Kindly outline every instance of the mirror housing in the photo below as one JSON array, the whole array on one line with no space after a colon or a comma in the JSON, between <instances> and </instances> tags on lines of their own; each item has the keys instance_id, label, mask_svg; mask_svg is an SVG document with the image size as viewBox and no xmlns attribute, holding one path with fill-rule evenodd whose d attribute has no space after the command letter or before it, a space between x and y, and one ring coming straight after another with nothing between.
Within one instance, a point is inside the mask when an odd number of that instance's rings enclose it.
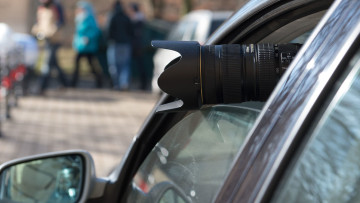
<instances>
[{"instance_id":1,"label":"mirror housing","mask_svg":"<svg viewBox=\"0 0 360 203\"><path fill-rule=\"evenodd\" d=\"M7 162L0 166L0 200L7 200L16 202L21 201L33 200L41 202L47 202L57 200L60 202L84 202L92 195L94 187L99 191L99 186L96 186L99 179L96 179L93 159L87 151L81 150L70 150L58 152L49 153L22 158ZM100 196L103 192L97 192ZM106 186L103 181L101 185ZM100 190L105 189L100 187Z\"/></svg>"}]
</instances>

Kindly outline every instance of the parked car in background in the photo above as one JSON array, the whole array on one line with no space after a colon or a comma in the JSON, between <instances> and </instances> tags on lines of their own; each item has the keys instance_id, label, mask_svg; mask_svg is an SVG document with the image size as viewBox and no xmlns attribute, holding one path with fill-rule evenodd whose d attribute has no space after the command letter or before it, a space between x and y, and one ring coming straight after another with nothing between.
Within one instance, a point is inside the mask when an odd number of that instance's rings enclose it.
<instances>
[{"instance_id":1,"label":"parked car in background","mask_svg":"<svg viewBox=\"0 0 360 203\"><path fill-rule=\"evenodd\" d=\"M72 202L252 202L360 202L360 161L358 157L360 150L360 129L358 123L360 112L358 105L360 101L360 2L351 0L322 1L317 0L273 1L254 0L245 5L218 29L202 47L194 42L154 42L155 46L179 51L182 57L172 62L160 77L168 77L171 72L179 73L179 67L194 71L180 64L193 64L193 70L201 75L189 78L186 72L178 75L181 80L175 81L173 77L164 83L165 78L159 79L162 88L173 96L164 94L139 132L121 164L107 178L96 178L91 156L84 151L71 151L47 154L6 163L0 167L0 200L24 201L30 198L40 201L54 200ZM218 76L235 76L234 88L208 88L213 85L207 77L212 70ZM216 54L203 55L201 60L185 61L192 57L199 57L200 51L209 50ZM188 85L198 91L192 92L184 87L180 93L176 91L176 83ZM264 69L267 76L283 72L279 81L264 77ZM236 103L207 102L221 99L240 101ZM212 60L221 55L221 63L207 64ZM288 47L300 47L302 49L282 50L284 44ZM229 63L232 69L218 69L218 64L223 67ZM222 55L239 52L240 60L232 60L238 55ZM212 69L236 74L220 74ZM259 97L264 90L271 94ZM304 44L293 43L306 38ZM223 94L236 89L231 95ZM270 59L276 59L273 64Z\"/></svg>"},{"instance_id":2,"label":"parked car in background","mask_svg":"<svg viewBox=\"0 0 360 203\"><path fill-rule=\"evenodd\" d=\"M166 40L187 41L197 41L203 44L210 35L232 14L232 11L219 11L201 10L197 10L186 14L170 32ZM158 78L164 69L165 66L173 59L179 56L179 54L175 52L171 52L164 50L160 49L156 51L153 59L154 63L154 69L152 83L152 88L153 92L160 93L160 90L157 83Z\"/></svg>"}]
</instances>

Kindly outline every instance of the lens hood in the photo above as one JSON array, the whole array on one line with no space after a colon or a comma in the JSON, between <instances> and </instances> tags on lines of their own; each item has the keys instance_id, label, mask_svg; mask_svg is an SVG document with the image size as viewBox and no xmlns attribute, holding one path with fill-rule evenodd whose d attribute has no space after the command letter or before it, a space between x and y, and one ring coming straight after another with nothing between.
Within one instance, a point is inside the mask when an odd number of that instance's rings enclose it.
<instances>
[{"instance_id":1,"label":"lens hood","mask_svg":"<svg viewBox=\"0 0 360 203\"><path fill-rule=\"evenodd\" d=\"M200 108L202 104L201 99L201 95L200 62L200 44L195 41L152 41L152 46L156 48L160 48L172 50L178 52L181 56L175 59L168 64L165 68L164 72L160 76L158 80L158 85L162 90L170 95L179 99L179 101L173 102L159 107L157 111L175 111L196 109Z\"/></svg>"}]
</instances>

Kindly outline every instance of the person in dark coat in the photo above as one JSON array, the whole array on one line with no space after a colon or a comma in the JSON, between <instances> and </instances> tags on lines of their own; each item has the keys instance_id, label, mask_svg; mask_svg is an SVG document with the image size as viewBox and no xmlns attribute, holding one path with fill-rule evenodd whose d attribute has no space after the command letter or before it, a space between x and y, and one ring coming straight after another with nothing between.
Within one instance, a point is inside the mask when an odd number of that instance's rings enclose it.
<instances>
[{"instance_id":1,"label":"person in dark coat","mask_svg":"<svg viewBox=\"0 0 360 203\"><path fill-rule=\"evenodd\" d=\"M128 90L130 82L131 42L132 42L133 30L130 18L126 15L124 11L120 2L116 1L114 5L113 9L109 17L108 29L107 30L108 47L107 54L109 70L113 81L114 88L121 90Z\"/></svg>"},{"instance_id":2,"label":"person in dark coat","mask_svg":"<svg viewBox=\"0 0 360 203\"><path fill-rule=\"evenodd\" d=\"M99 47L97 53L97 57L99 64L100 64L103 75L103 78L106 80L102 83L107 82L110 87L113 87L112 82L112 80L109 71L107 57L107 47L106 28L106 23L107 23L106 19L106 15L102 14L98 14L97 16L97 20L100 31L99 42Z\"/></svg>"},{"instance_id":3,"label":"person in dark coat","mask_svg":"<svg viewBox=\"0 0 360 203\"><path fill-rule=\"evenodd\" d=\"M138 4L136 3L132 3L131 6L132 12L132 16L131 18L133 26L134 34L132 46L133 51L132 52L132 63L133 71L138 73L138 77L140 85L140 89L143 90L148 90L148 77L146 72L145 61L144 62L145 48L146 46L144 36L146 30L145 29L145 15L141 12Z\"/></svg>"}]
</instances>

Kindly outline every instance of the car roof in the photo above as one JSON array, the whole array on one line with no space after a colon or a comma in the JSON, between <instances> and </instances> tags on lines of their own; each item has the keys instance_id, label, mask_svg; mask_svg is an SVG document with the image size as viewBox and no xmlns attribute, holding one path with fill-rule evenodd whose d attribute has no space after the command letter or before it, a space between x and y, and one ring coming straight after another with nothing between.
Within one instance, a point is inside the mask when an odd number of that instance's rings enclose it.
<instances>
[{"instance_id":1,"label":"car roof","mask_svg":"<svg viewBox=\"0 0 360 203\"><path fill-rule=\"evenodd\" d=\"M224 20L230 17L233 12L234 11L217 11L205 10L201 9L203 10L195 10L188 13L181 19L181 21L186 20L198 21L201 22L205 20L207 21L214 20Z\"/></svg>"},{"instance_id":2,"label":"car roof","mask_svg":"<svg viewBox=\"0 0 360 203\"><path fill-rule=\"evenodd\" d=\"M212 11L212 19L216 20L220 20L229 18L230 16L233 12L234 11Z\"/></svg>"}]
</instances>

